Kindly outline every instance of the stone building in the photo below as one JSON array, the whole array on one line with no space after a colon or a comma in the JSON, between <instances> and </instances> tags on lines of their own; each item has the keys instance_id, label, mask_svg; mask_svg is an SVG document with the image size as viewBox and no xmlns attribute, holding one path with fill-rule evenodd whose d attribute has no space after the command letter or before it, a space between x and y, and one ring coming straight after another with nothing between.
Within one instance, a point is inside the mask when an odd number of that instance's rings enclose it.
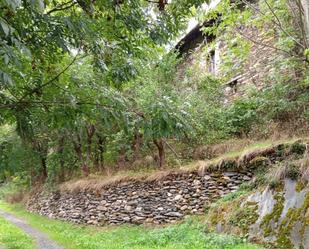
<instances>
[{"instance_id":1,"label":"stone building","mask_svg":"<svg viewBox=\"0 0 309 249\"><path fill-rule=\"evenodd\" d=\"M218 17L208 20L201 24L198 24L189 32L176 44L175 48L185 59L184 61L185 67L194 64L199 66L200 70L219 77L223 79L225 83L223 87L224 93L226 97L225 101L227 102L236 97L242 96L250 89L255 89L260 90L268 86L270 80L266 78L271 74L273 66L272 63L275 60L279 60L285 55L275 48L276 36L268 36L264 34L270 29L276 30L279 27L270 27L258 28L253 25L249 25L244 27L238 27L238 31L234 33L234 36L240 36L247 41L250 46L246 59L240 58L234 58L229 67L229 72L222 70L222 66L226 61L225 55L229 50L228 43L225 39L223 34L217 37L212 34L205 34L204 29L216 24L220 18L220 14ZM258 10L259 7L257 1L242 1L248 4L239 5L239 8L243 9L249 5L253 11L252 19L256 18L260 14ZM308 0L303 0L303 6L307 6L304 12L304 19L308 18ZM289 70L282 73L288 74ZM308 20L303 23L309 24ZM234 46L238 46L237 41Z\"/></svg>"}]
</instances>

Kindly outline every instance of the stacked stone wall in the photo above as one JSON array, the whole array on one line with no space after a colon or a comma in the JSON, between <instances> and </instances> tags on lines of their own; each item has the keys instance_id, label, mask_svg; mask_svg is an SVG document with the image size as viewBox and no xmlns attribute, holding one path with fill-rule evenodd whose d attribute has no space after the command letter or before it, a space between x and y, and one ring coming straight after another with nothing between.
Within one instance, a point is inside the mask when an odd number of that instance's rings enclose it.
<instances>
[{"instance_id":1,"label":"stacked stone wall","mask_svg":"<svg viewBox=\"0 0 309 249\"><path fill-rule=\"evenodd\" d=\"M50 193L38 192L31 195L28 201L27 207L29 211L38 213L53 218L79 223L97 225L131 223L137 224L146 223L171 223L181 219L186 215L203 213L206 206L225 195L238 190L240 185L254 179L254 172L285 162L290 162L301 159L308 149L308 140L299 140L292 143L279 144L247 152L239 156L226 158L216 161L210 161L200 165L198 169L187 171L182 170L166 172L162 174L151 175L146 178L123 179L123 182L110 182L105 185L99 182L87 188L68 188Z\"/></svg>"},{"instance_id":2,"label":"stacked stone wall","mask_svg":"<svg viewBox=\"0 0 309 249\"><path fill-rule=\"evenodd\" d=\"M79 223L99 225L108 224L135 223L133 224L148 223L153 223L157 224L174 222L189 214L200 214L204 212L204 206L224 195L237 190L242 183L248 181L252 178L252 173L248 172L234 172L212 173L201 176L196 172L180 173L171 174L163 179L154 181L135 181L123 183L113 186L108 186L98 191L85 191L77 193L67 192L56 192L49 194L39 193L32 196L28 202L28 210L53 218Z\"/></svg>"}]
</instances>

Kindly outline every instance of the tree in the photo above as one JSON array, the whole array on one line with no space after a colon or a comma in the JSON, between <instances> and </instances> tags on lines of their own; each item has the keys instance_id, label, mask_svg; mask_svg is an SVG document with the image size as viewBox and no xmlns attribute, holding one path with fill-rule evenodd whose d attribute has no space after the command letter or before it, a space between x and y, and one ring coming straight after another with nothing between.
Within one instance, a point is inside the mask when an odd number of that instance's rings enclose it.
<instances>
[{"instance_id":1,"label":"tree","mask_svg":"<svg viewBox=\"0 0 309 249\"><path fill-rule=\"evenodd\" d=\"M63 155L64 137L70 137L78 159L85 174L89 172L88 165L93 156L94 138L99 137L98 146L101 154L100 159L102 164L102 145L105 135L98 132L112 129L114 133L126 127L134 113L120 92L124 84L137 76L137 67L153 59L154 52L171 38L177 36L184 25L192 7L200 5L202 1L182 1L176 4L163 2L154 3L140 0L126 1L41 1L15 1L1 0L0 5L0 50L1 62L0 79L2 83L0 87L0 123L17 123L17 130L24 143L41 157L41 173L46 179L47 175L46 157L52 148L54 138L59 141L59 153ZM87 144L87 149L83 148L84 140Z\"/></svg>"}]
</instances>

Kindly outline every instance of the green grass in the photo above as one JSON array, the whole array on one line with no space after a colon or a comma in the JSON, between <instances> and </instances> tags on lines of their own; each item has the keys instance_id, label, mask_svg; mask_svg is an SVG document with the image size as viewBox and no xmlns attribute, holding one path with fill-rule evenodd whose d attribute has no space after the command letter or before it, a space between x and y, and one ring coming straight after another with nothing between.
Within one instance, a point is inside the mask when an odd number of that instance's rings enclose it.
<instances>
[{"instance_id":1,"label":"green grass","mask_svg":"<svg viewBox=\"0 0 309 249\"><path fill-rule=\"evenodd\" d=\"M255 245L251 245L246 243L239 238L232 236L217 234L211 233L207 235L206 236L206 241L205 246L203 249L249 249L258 249L261 248Z\"/></svg>"},{"instance_id":2,"label":"green grass","mask_svg":"<svg viewBox=\"0 0 309 249\"><path fill-rule=\"evenodd\" d=\"M66 222L53 220L37 215L27 213L21 206L15 205L10 205L0 201L0 208L16 215L24 218L34 227L49 235L50 238L69 249L230 249L234 248L241 249L259 249L260 247L248 244L238 238L231 236L214 234L210 233L206 234L204 225L200 222L194 219L190 219L181 224L173 225L157 228L149 228L142 226L123 226L99 228L74 225Z\"/></svg>"},{"instance_id":3,"label":"green grass","mask_svg":"<svg viewBox=\"0 0 309 249\"><path fill-rule=\"evenodd\" d=\"M230 151L217 157L210 160L211 162L215 163L225 158L234 158L253 151L261 149L265 149L269 147L277 145L282 143L287 144L291 144L300 139L301 138L286 138L288 139L271 140L267 140L254 142L242 148L242 149ZM306 138L302 138L304 139L308 139L307 136Z\"/></svg>"},{"instance_id":4,"label":"green grass","mask_svg":"<svg viewBox=\"0 0 309 249\"><path fill-rule=\"evenodd\" d=\"M205 211L206 211L206 213L211 209L217 208L221 205L227 203L229 204L232 201L248 195L251 193L252 193L253 186L249 183L244 183L242 184L241 184L238 190L234 192L229 193L226 195L211 203Z\"/></svg>"},{"instance_id":5,"label":"green grass","mask_svg":"<svg viewBox=\"0 0 309 249\"><path fill-rule=\"evenodd\" d=\"M5 248L10 249L34 249L34 242L31 237L22 231L22 230L15 226L10 223L4 219L0 217L0 244L4 246Z\"/></svg>"}]
</instances>

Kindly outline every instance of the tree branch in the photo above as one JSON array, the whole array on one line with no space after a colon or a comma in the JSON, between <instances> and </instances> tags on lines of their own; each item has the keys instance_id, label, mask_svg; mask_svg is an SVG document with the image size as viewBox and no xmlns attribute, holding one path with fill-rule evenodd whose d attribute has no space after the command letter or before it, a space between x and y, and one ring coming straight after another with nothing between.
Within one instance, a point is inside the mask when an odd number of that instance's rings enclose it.
<instances>
[{"instance_id":1,"label":"tree branch","mask_svg":"<svg viewBox=\"0 0 309 249\"><path fill-rule=\"evenodd\" d=\"M269 4L267 0L264 0L264 1L271 12L273 16L274 16L277 21L277 24L281 31L283 32L289 37L296 43L304 49L305 49L304 45L298 41L292 36L284 29L282 24L279 18L276 14L272 8Z\"/></svg>"},{"instance_id":2,"label":"tree branch","mask_svg":"<svg viewBox=\"0 0 309 249\"><path fill-rule=\"evenodd\" d=\"M18 102L20 102L24 100L27 96L31 95L41 89L47 86L48 85L53 83L53 81L57 79L70 68L70 66L74 64L75 60L76 61L79 54L79 52L78 52L71 62L61 71L54 77L48 81L39 86L38 86L26 93L20 98Z\"/></svg>"},{"instance_id":3,"label":"tree branch","mask_svg":"<svg viewBox=\"0 0 309 249\"><path fill-rule=\"evenodd\" d=\"M264 0L264 1L267 5L268 9L272 12L272 14L276 19L278 21L276 21L272 19L271 18L271 22L275 25L283 32L288 36L295 42L300 46L305 49L303 45L292 36L284 29L282 24L279 18L275 13L267 1L268 0ZM244 3L252 9L260 13L261 15L266 16L268 16L258 8L256 7L252 4L246 0L242 0L243 4ZM294 13L293 8L288 4L292 12Z\"/></svg>"},{"instance_id":4,"label":"tree branch","mask_svg":"<svg viewBox=\"0 0 309 249\"><path fill-rule=\"evenodd\" d=\"M178 159L180 159L180 156L178 154L170 144L164 139L163 140L163 141L168 147L175 155L177 158Z\"/></svg>"},{"instance_id":5,"label":"tree branch","mask_svg":"<svg viewBox=\"0 0 309 249\"><path fill-rule=\"evenodd\" d=\"M47 12L46 14L49 15L54 12L59 11L65 10L70 8L77 4L78 3L73 1L75 0L73 0L62 4ZM67 5L69 6L66 6Z\"/></svg>"},{"instance_id":6,"label":"tree branch","mask_svg":"<svg viewBox=\"0 0 309 249\"><path fill-rule=\"evenodd\" d=\"M300 0L296 0L296 4L298 9L299 15L298 20L299 20L298 24L299 24L302 35L302 38L306 48L308 48L308 42L305 29L305 25L303 20L304 14L304 12L302 4ZM293 9L291 6L290 8L293 10ZM288 2L289 4L289 1Z\"/></svg>"},{"instance_id":7,"label":"tree branch","mask_svg":"<svg viewBox=\"0 0 309 249\"><path fill-rule=\"evenodd\" d=\"M0 109L11 109L15 108L19 105L23 105L26 107L30 105L36 105L38 106L43 105L44 107L49 106L57 106L55 105L62 106L71 106L74 104L78 106L86 105L91 106L96 106L97 108L101 108L106 110L109 111L113 111L113 108L109 107L110 106L103 105L99 103L96 103L84 101L78 101L74 103L67 101L23 101L19 102L16 102L8 104L0 104ZM133 110L127 109L128 112L133 113L137 116L142 117L144 120L145 118L145 117L142 113L135 110Z\"/></svg>"},{"instance_id":8,"label":"tree branch","mask_svg":"<svg viewBox=\"0 0 309 249\"><path fill-rule=\"evenodd\" d=\"M234 29L234 30L243 37L255 44L263 47L268 47L275 50L283 52L291 56L290 52L283 49L272 46L268 44L263 43L255 40L241 32L236 26Z\"/></svg>"}]
</instances>

